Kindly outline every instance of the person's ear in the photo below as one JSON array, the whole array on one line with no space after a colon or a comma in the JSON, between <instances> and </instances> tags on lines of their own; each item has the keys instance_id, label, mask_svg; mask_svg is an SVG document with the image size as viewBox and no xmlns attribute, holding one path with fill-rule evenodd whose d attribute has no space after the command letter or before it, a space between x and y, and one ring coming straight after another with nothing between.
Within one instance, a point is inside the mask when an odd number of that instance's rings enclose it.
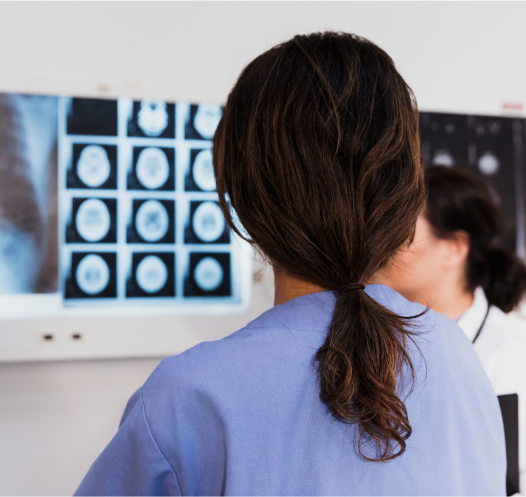
<instances>
[{"instance_id":1,"label":"person's ear","mask_svg":"<svg viewBox=\"0 0 526 497\"><path fill-rule=\"evenodd\" d=\"M445 251L443 259L443 265L450 268L453 267L457 267L463 265L468 256L470 248L470 239L468 234L464 231L457 231L452 236L445 240L441 240L445 243Z\"/></svg>"}]
</instances>

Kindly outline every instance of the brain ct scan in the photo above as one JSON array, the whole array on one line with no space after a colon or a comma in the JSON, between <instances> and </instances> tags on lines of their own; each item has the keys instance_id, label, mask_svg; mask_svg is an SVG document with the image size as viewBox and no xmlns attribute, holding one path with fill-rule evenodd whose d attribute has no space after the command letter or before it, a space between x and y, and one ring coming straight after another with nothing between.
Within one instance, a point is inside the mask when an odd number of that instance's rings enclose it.
<instances>
[{"instance_id":1,"label":"brain ct scan","mask_svg":"<svg viewBox=\"0 0 526 497\"><path fill-rule=\"evenodd\" d=\"M161 100L151 99L143 99L145 100L132 102L131 113L128 120L127 133L128 137L142 137L154 139L175 139L175 105L172 103L168 103Z\"/></svg>"},{"instance_id":2,"label":"brain ct scan","mask_svg":"<svg viewBox=\"0 0 526 497\"><path fill-rule=\"evenodd\" d=\"M435 165L439 165L443 166L450 167L454 165L454 159L451 155L448 150L437 150L434 155L433 157L432 164Z\"/></svg>"},{"instance_id":3,"label":"brain ct scan","mask_svg":"<svg viewBox=\"0 0 526 497\"><path fill-rule=\"evenodd\" d=\"M192 223L194 232L203 242L212 242L218 239L222 234L225 228L225 221L219 205L213 202L204 202L198 206L194 214Z\"/></svg>"},{"instance_id":4,"label":"brain ct scan","mask_svg":"<svg viewBox=\"0 0 526 497\"><path fill-rule=\"evenodd\" d=\"M80 180L86 185L92 188L96 188L99 187L107 181L110 175L111 168L107 153L104 148L98 145L88 145L82 149L77 164L77 173Z\"/></svg>"},{"instance_id":5,"label":"brain ct scan","mask_svg":"<svg viewBox=\"0 0 526 497\"><path fill-rule=\"evenodd\" d=\"M140 104L140 109L138 112L138 125L145 135L152 137L157 137L165 130L168 124L168 115L165 102L158 100L143 100Z\"/></svg>"},{"instance_id":6,"label":"brain ct scan","mask_svg":"<svg viewBox=\"0 0 526 497\"><path fill-rule=\"evenodd\" d=\"M445 125L445 129L446 133L450 134L454 133L456 128L454 123L450 122Z\"/></svg>"},{"instance_id":7,"label":"brain ct scan","mask_svg":"<svg viewBox=\"0 0 526 497\"><path fill-rule=\"evenodd\" d=\"M77 212L75 221L78 232L82 238L89 242L97 242L103 239L109 231L111 222L109 210L105 203L99 199L92 198L84 201L80 206Z\"/></svg>"},{"instance_id":8,"label":"brain ct scan","mask_svg":"<svg viewBox=\"0 0 526 497\"><path fill-rule=\"evenodd\" d=\"M71 189L93 189L108 190L117 188L117 145L73 143L70 150L72 155L71 164L68 168L66 180L66 188Z\"/></svg>"},{"instance_id":9,"label":"brain ct scan","mask_svg":"<svg viewBox=\"0 0 526 497\"><path fill-rule=\"evenodd\" d=\"M146 242L156 242L163 238L167 233L169 225L169 219L167 211L163 204L156 200L148 200L141 205L137 212L135 222L138 233Z\"/></svg>"},{"instance_id":10,"label":"brain ct scan","mask_svg":"<svg viewBox=\"0 0 526 497\"><path fill-rule=\"evenodd\" d=\"M196 283L202 290L209 291L215 290L219 286L223 279L223 270L217 259L210 257L206 257L198 262L194 271L194 278Z\"/></svg>"},{"instance_id":11,"label":"brain ct scan","mask_svg":"<svg viewBox=\"0 0 526 497\"><path fill-rule=\"evenodd\" d=\"M194 252L189 254L189 266L185 281L184 290L185 296L190 297L203 297L226 296L231 295L232 291L231 284L231 261L229 253L219 252Z\"/></svg>"},{"instance_id":12,"label":"brain ct scan","mask_svg":"<svg viewBox=\"0 0 526 497\"><path fill-rule=\"evenodd\" d=\"M166 266L162 260L156 255L149 255L142 260L138 265L136 271L136 280L139 286L144 292L151 293L157 293L165 286L168 276L168 271Z\"/></svg>"},{"instance_id":13,"label":"brain ct scan","mask_svg":"<svg viewBox=\"0 0 526 497\"><path fill-rule=\"evenodd\" d=\"M486 152L478 159L478 166L481 173L489 176L493 175L498 172L500 165L498 158L490 152Z\"/></svg>"},{"instance_id":14,"label":"brain ct scan","mask_svg":"<svg viewBox=\"0 0 526 497\"><path fill-rule=\"evenodd\" d=\"M91 254L83 258L77 267L76 274L76 278L77 284L82 291L90 295L94 295L102 292L107 286L109 282L109 276L110 272L107 263L99 255Z\"/></svg>"},{"instance_id":15,"label":"brain ct scan","mask_svg":"<svg viewBox=\"0 0 526 497\"><path fill-rule=\"evenodd\" d=\"M148 147L141 151L137 161L136 172L139 181L146 189L157 189L164 185L168 179L169 173L169 166L167 158L164 152L160 149L156 147Z\"/></svg>"},{"instance_id":16,"label":"brain ct scan","mask_svg":"<svg viewBox=\"0 0 526 497\"><path fill-rule=\"evenodd\" d=\"M116 200L109 198L93 198L73 198L71 202L72 210L72 220L66 229L66 243L116 243Z\"/></svg>"},{"instance_id":17,"label":"brain ct scan","mask_svg":"<svg viewBox=\"0 0 526 497\"><path fill-rule=\"evenodd\" d=\"M197 109L194 119L194 128L204 139L211 140L220 121L222 113L221 106L214 104L200 104Z\"/></svg>"},{"instance_id":18,"label":"brain ct scan","mask_svg":"<svg viewBox=\"0 0 526 497\"><path fill-rule=\"evenodd\" d=\"M183 312L194 312L201 306L210 306L211 312L227 312L232 308L245 309L250 297L250 249L231 233L220 207L215 181L211 140L222 116L222 106L214 104L173 103L152 99L134 100L124 98L110 101L94 99L62 99L59 108L59 173L61 286L64 290L64 306L137 306L176 305Z\"/></svg>"},{"instance_id":19,"label":"brain ct scan","mask_svg":"<svg viewBox=\"0 0 526 497\"><path fill-rule=\"evenodd\" d=\"M500 131L502 127L502 123L500 120L496 119L497 120L491 120L489 121L487 126L489 131L491 135L497 135Z\"/></svg>"},{"instance_id":20,"label":"brain ct scan","mask_svg":"<svg viewBox=\"0 0 526 497\"><path fill-rule=\"evenodd\" d=\"M210 148L192 148L186 163L185 172L184 189L188 192L209 192L211 193L216 191L216 187L212 152Z\"/></svg>"},{"instance_id":21,"label":"brain ct scan","mask_svg":"<svg viewBox=\"0 0 526 497\"><path fill-rule=\"evenodd\" d=\"M165 147L141 146L139 147L133 147L131 163L127 178L127 190L144 190L175 191L175 149L172 147Z\"/></svg>"},{"instance_id":22,"label":"brain ct scan","mask_svg":"<svg viewBox=\"0 0 526 497\"><path fill-rule=\"evenodd\" d=\"M73 251L68 260L70 265L67 272L64 297L66 300L75 299L114 299L116 295L117 257L115 252L77 252Z\"/></svg>"},{"instance_id":23,"label":"brain ct scan","mask_svg":"<svg viewBox=\"0 0 526 497\"><path fill-rule=\"evenodd\" d=\"M185 228L185 244L218 244L229 243L230 239L230 234L220 207L217 201L190 201L190 211Z\"/></svg>"},{"instance_id":24,"label":"brain ct scan","mask_svg":"<svg viewBox=\"0 0 526 497\"><path fill-rule=\"evenodd\" d=\"M196 185L203 191L211 191L215 190L216 186L212 158L212 154L210 149L206 149L199 152L196 156L193 164L192 173L193 179Z\"/></svg>"},{"instance_id":25,"label":"brain ct scan","mask_svg":"<svg viewBox=\"0 0 526 497\"><path fill-rule=\"evenodd\" d=\"M222 109L221 105L204 103L197 105L191 105L189 111L185 127L185 138L189 139L206 140L211 140L213 137L222 116Z\"/></svg>"},{"instance_id":26,"label":"brain ct scan","mask_svg":"<svg viewBox=\"0 0 526 497\"><path fill-rule=\"evenodd\" d=\"M153 298L166 298L175 297L175 254L172 252L134 252L132 258L130 276L127 282L126 289L126 296L129 298L146 298L150 300Z\"/></svg>"}]
</instances>

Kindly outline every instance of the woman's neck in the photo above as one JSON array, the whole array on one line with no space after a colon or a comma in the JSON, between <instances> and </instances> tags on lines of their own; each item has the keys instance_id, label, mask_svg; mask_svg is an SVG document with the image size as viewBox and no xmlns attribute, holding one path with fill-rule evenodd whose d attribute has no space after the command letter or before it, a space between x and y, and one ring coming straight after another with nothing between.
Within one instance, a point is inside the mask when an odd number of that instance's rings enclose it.
<instances>
[{"instance_id":1,"label":"woman's neck","mask_svg":"<svg viewBox=\"0 0 526 497\"><path fill-rule=\"evenodd\" d=\"M445 315L452 319L456 320L470 308L473 303L474 297L473 293L466 290L464 285L442 285L441 287L436 293L434 301L429 303L432 309Z\"/></svg>"},{"instance_id":2,"label":"woman's neck","mask_svg":"<svg viewBox=\"0 0 526 497\"><path fill-rule=\"evenodd\" d=\"M273 267L275 294L274 305L279 305L298 297L319 292L327 291L328 289L305 281L295 277L284 271L275 267ZM366 285L382 282L376 274L365 283Z\"/></svg>"},{"instance_id":3,"label":"woman's neck","mask_svg":"<svg viewBox=\"0 0 526 497\"><path fill-rule=\"evenodd\" d=\"M327 290L327 289L294 277L282 270L274 268L274 278L275 294L274 305L279 305L298 297Z\"/></svg>"}]
</instances>

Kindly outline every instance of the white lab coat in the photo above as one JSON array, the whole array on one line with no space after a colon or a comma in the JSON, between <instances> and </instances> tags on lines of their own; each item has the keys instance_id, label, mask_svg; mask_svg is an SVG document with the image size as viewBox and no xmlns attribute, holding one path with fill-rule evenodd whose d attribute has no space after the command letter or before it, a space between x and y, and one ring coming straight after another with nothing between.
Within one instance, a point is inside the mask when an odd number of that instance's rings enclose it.
<instances>
[{"instance_id":1,"label":"white lab coat","mask_svg":"<svg viewBox=\"0 0 526 497\"><path fill-rule=\"evenodd\" d=\"M526 320L520 312L514 311L506 314L496 307L492 305L483 327L474 345L477 353L484 367L496 394L500 395L516 393L519 398L519 461L521 494L526 494ZM488 303L483 290L480 286L475 292L473 305L458 319L457 323L472 342L483 322L488 308Z\"/></svg>"}]
</instances>

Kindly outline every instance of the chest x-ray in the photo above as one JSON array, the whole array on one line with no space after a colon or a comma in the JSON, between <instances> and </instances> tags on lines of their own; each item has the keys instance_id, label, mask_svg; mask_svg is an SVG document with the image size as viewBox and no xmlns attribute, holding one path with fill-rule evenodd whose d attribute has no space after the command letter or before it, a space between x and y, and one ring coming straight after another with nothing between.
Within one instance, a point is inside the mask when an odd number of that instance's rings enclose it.
<instances>
[{"instance_id":1,"label":"chest x-ray","mask_svg":"<svg viewBox=\"0 0 526 497\"><path fill-rule=\"evenodd\" d=\"M52 293L58 291L57 200L57 98L53 97L6 94L0 94L0 294L27 293Z\"/></svg>"},{"instance_id":2,"label":"chest x-ray","mask_svg":"<svg viewBox=\"0 0 526 497\"><path fill-rule=\"evenodd\" d=\"M219 312L228 312L229 305L247 305L249 296L250 250L232 234L219 207L212 162L211 141L222 114L221 106L213 104L194 105L147 99L141 101L32 96L0 94L0 294L59 293L65 307L83 307L170 304L191 309L210 304Z\"/></svg>"}]
</instances>

